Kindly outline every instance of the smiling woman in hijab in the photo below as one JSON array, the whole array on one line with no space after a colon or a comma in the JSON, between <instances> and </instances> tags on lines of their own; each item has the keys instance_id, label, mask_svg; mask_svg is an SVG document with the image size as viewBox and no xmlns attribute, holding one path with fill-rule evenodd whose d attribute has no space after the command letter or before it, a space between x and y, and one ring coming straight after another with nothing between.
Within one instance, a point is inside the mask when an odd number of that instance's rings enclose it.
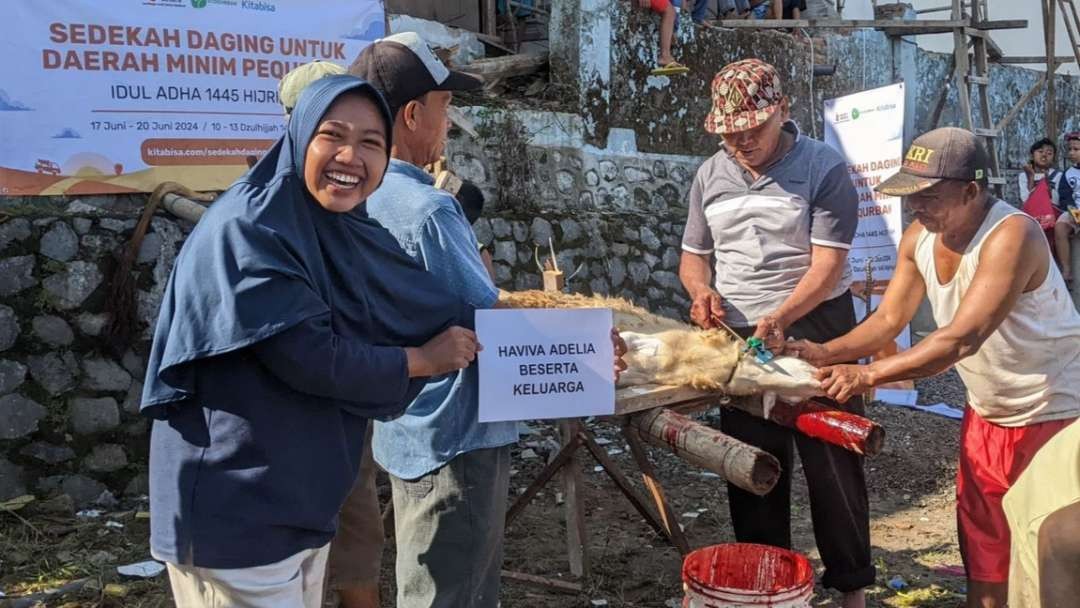
<instances>
[{"instance_id":1,"label":"smiling woman in hijab","mask_svg":"<svg viewBox=\"0 0 1080 608\"><path fill-rule=\"evenodd\" d=\"M397 415L420 390L425 378L466 367L476 356L475 334L460 325L471 325L473 312L456 297L437 289L429 274L402 252L394 238L364 213L362 203L383 179L391 144L391 118L383 100L368 83L350 76L330 76L311 85L300 97L283 138L243 177L218 198L194 229L176 260L157 322L142 402L142 412L154 419L150 451L151 555L167 563L175 600L179 606L317 606L321 603L323 573L337 513L356 476L367 419Z\"/></svg>"}]
</instances>

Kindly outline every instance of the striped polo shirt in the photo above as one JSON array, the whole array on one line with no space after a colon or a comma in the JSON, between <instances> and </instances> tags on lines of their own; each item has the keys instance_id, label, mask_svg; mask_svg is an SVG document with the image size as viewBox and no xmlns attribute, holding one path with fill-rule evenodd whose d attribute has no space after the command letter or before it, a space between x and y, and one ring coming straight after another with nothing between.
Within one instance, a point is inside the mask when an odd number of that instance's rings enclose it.
<instances>
[{"instance_id":1,"label":"striped polo shirt","mask_svg":"<svg viewBox=\"0 0 1080 608\"><path fill-rule=\"evenodd\" d=\"M775 311L793 291L810 266L811 245L850 249L858 221L858 195L850 180L846 160L830 146L802 135L794 123L789 121L782 127L796 137L791 150L755 180L724 147L699 168L690 191L688 218L682 242L684 251L702 255L714 254L714 287L723 298L728 324L735 326L753 326L762 317ZM842 277L827 299L832 299L844 293L851 284L851 270L846 265Z\"/></svg>"}]
</instances>

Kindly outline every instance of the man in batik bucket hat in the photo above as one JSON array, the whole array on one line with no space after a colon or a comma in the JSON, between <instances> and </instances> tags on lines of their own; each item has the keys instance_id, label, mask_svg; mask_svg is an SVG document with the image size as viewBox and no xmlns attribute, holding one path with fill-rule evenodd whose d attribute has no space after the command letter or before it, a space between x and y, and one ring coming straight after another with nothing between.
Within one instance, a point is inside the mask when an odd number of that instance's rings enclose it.
<instances>
[{"instance_id":1,"label":"man in batik bucket hat","mask_svg":"<svg viewBox=\"0 0 1080 608\"><path fill-rule=\"evenodd\" d=\"M835 150L802 134L789 118L789 106L776 68L755 58L724 66L712 83L713 108L704 121L706 130L722 137L722 149L700 167L690 189L689 213L682 243L680 278L692 300L691 319L702 328L728 326L745 338L756 335L778 350L785 335L831 339L849 332L855 323L847 256L857 225L858 196L848 176L847 163ZM790 487L794 445L799 453L810 489L812 518L817 544L825 566L823 585L844 592L844 608L861 608L866 604L862 589L874 582L875 570L870 558L868 502L862 456L801 435L745 413L725 408L720 419L723 432L771 453L780 460L783 474L775 489L762 498L728 485L729 507L737 540L790 548ZM863 402L852 399L844 408L862 414Z\"/></svg>"}]
</instances>

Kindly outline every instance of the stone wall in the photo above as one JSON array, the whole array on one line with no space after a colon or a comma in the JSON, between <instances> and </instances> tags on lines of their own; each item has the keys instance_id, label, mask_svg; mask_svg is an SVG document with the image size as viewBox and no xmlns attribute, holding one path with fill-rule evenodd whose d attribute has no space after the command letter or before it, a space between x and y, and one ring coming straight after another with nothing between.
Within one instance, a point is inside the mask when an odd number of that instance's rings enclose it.
<instances>
[{"instance_id":1,"label":"stone wall","mask_svg":"<svg viewBox=\"0 0 1080 608\"><path fill-rule=\"evenodd\" d=\"M566 114L468 108L481 137L454 139L447 150L451 163L462 177L476 182L486 194L485 216L474 227L480 241L491 248L499 287L517 289L540 287L537 253L546 257L550 242L555 246L560 268L568 275L570 289L588 293L619 295L673 316L682 316L689 307L676 275L689 185L701 157L637 152L634 132L618 129L610 130L607 147L602 149L585 143L587 129L581 116Z\"/></svg>"},{"instance_id":2,"label":"stone wall","mask_svg":"<svg viewBox=\"0 0 1080 608\"><path fill-rule=\"evenodd\" d=\"M891 39L875 30L830 31L809 41L804 35L746 29L724 30L694 26L688 18L679 20L673 49L676 56L691 68L690 74L668 77L650 76L649 71L656 63L659 20L651 13L619 0L573 0L561 3L560 19L587 28L552 32L552 78L577 94L586 128L585 141L603 147L610 129L621 128L635 131L640 151L705 156L716 150L717 139L703 130L704 118L710 107L709 88L713 74L725 63L756 56L775 65L781 73L794 118L807 134L821 133L821 109L823 100L905 80L910 117L906 129L908 138L930 129L930 117L944 83L950 55L924 51L909 40ZM1012 182L1027 159L1030 144L1045 136L1045 88L1024 107L997 143L1003 171ZM1040 72L1020 66L991 65L990 107L994 122L1002 119L1037 80ZM1055 81L1057 113L1062 124L1055 138L1059 140L1064 132L1080 129L1080 78L1058 74ZM960 124L955 87L950 87L940 126ZM595 47L596 32L611 32L609 51L606 55ZM834 75L813 77L811 65L836 66ZM1016 198L1015 184L1011 184L1005 195ZM978 108L977 88L973 88L973 108Z\"/></svg>"},{"instance_id":3,"label":"stone wall","mask_svg":"<svg viewBox=\"0 0 1080 608\"><path fill-rule=\"evenodd\" d=\"M0 500L30 492L42 498L58 493L70 496L74 507L111 503L117 494L141 495L147 492L146 469L148 421L137 414L147 349L145 341L121 352L112 352L103 336L109 317L105 314L109 275L114 269L114 255L128 240L145 196L120 196L85 199L4 199L0 207L7 217L0 225L0 367ZM139 252L134 275L140 318L145 326L156 316L157 304L177 251L189 227L163 215L155 218Z\"/></svg>"}]
</instances>

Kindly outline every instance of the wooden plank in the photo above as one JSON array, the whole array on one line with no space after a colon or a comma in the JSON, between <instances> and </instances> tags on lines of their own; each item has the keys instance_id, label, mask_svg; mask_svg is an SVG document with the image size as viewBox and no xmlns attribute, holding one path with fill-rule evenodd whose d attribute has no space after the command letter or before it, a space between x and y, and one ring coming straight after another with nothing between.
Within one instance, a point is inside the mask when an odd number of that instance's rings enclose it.
<instances>
[{"instance_id":1,"label":"wooden plank","mask_svg":"<svg viewBox=\"0 0 1080 608\"><path fill-rule=\"evenodd\" d=\"M581 584L544 577L513 571L505 570L501 570L501 577L507 579L553 591L571 594L579 594L583 592L583 587Z\"/></svg>"},{"instance_id":2,"label":"wooden plank","mask_svg":"<svg viewBox=\"0 0 1080 608\"><path fill-rule=\"evenodd\" d=\"M482 29L484 34L491 36L497 36L496 0L481 0Z\"/></svg>"},{"instance_id":3,"label":"wooden plank","mask_svg":"<svg viewBox=\"0 0 1080 608\"><path fill-rule=\"evenodd\" d=\"M667 535L663 521L650 509L644 497L639 494L626 477L622 474L603 448L600 447L586 430L580 430L580 434L584 445L592 454L600 464L603 470L637 511L656 532L663 537Z\"/></svg>"},{"instance_id":4,"label":"wooden plank","mask_svg":"<svg viewBox=\"0 0 1080 608\"><path fill-rule=\"evenodd\" d=\"M1010 20L975 20L971 22L971 27L980 30L985 30L1024 29L1028 29L1029 21L1025 19L1014 19Z\"/></svg>"},{"instance_id":5,"label":"wooden plank","mask_svg":"<svg viewBox=\"0 0 1080 608\"><path fill-rule=\"evenodd\" d=\"M550 12L544 7L529 3L520 2L516 0L506 0L510 7L525 9L533 13L549 16Z\"/></svg>"},{"instance_id":6,"label":"wooden plank","mask_svg":"<svg viewBox=\"0 0 1080 608\"><path fill-rule=\"evenodd\" d=\"M931 115L930 130L936 129L940 123L940 119L947 101L949 91L952 80L952 74L955 70L956 57L954 53L950 58L946 74L948 74L941 86L935 106Z\"/></svg>"},{"instance_id":7,"label":"wooden plank","mask_svg":"<svg viewBox=\"0 0 1080 608\"><path fill-rule=\"evenodd\" d=\"M983 38L987 45L988 58L992 61L996 61L1002 57L1004 53L1000 46L995 42L992 36L987 35Z\"/></svg>"},{"instance_id":8,"label":"wooden plank","mask_svg":"<svg viewBox=\"0 0 1080 608\"><path fill-rule=\"evenodd\" d=\"M1044 32L1044 44L1046 49L1047 73L1051 75L1054 71L1053 58L1055 54L1055 29L1056 13L1054 0L1043 0ZM1055 86L1055 81L1054 77L1048 77L1046 85L1045 114L1046 120L1046 133L1052 134L1057 132L1057 124Z\"/></svg>"},{"instance_id":9,"label":"wooden plank","mask_svg":"<svg viewBox=\"0 0 1080 608\"><path fill-rule=\"evenodd\" d=\"M1000 132L993 128L985 128L977 127L971 130L976 135L982 137L991 138L995 138L1000 137Z\"/></svg>"},{"instance_id":10,"label":"wooden plank","mask_svg":"<svg viewBox=\"0 0 1080 608\"><path fill-rule=\"evenodd\" d=\"M968 76L967 81L971 84L986 86L990 84L990 80L989 77L983 76Z\"/></svg>"},{"instance_id":11,"label":"wooden plank","mask_svg":"<svg viewBox=\"0 0 1080 608\"><path fill-rule=\"evenodd\" d=\"M947 5L945 6L940 6L915 10L915 14L925 14L941 12L952 11L952 5Z\"/></svg>"},{"instance_id":12,"label":"wooden plank","mask_svg":"<svg viewBox=\"0 0 1080 608\"><path fill-rule=\"evenodd\" d=\"M571 441L563 446L560 451L547 465L538 476L517 499L508 511L506 517L505 524L508 528L520 513L533 499L542 487L572 458L581 444L580 439L575 436Z\"/></svg>"},{"instance_id":13,"label":"wooden plank","mask_svg":"<svg viewBox=\"0 0 1080 608\"><path fill-rule=\"evenodd\" d=\"M948 32L958 28L971 27L977 30L1026 29L1029 21L1023 19L975 21L965 19L903 21L899 20L851 20L803 19L719 20L712 23L717 27L736 29L744 28L753 29L776 29L809 28L836 29L869 28L891 31L920 30L929 30Z\"/></svg>"},{"instance_id":14,"label":"wooden plank","mask_svg":"<svg viewBox=\"0 0 1080 608\"><path fill-rule=\"evenodd\" d=\"M575 577L586 577L589 570L589 558L587 548L587 534L585 526L583 495L582 497L583 481L580 463L573 454L576 449L571 452L562 472L564 491L564 508L568 549L569 570ZM578 434L581 424L576 418L567 420L560 420L559 425L561 440L564 446L580 440Z\"/></svg>"},{"instance_id":15,"label":"wooden plank","mask_svg":"<svg viewBox=\"0 0 1080 608\"><path fill-rule=\"evenodd\" d=\"M752 19L746 20L719 20L712 23L717 27L737 29L741 28L754 29L780 29L803 28L840 29L865 28L874 28L886 30L907 30L931 28L946 31L971 25L970 20L955 21L951 20L929 20L911 21L889 20L848 20L768 19L757 20Z\"/></svg>"},{"instance_id":16,"label":"wooden plank","mask_svg":"<svg viewBox=\"0 0 1080 608\"><path fill-rule=\"evenodd\" d=\"M909 28L895 30L889 29L881 29L888 36L905 36L926 35L941 34L950 33L957 28L937 27L926 27L912 26ZM918 23L916 22L907 22L910 23Z\"/></svg>"},{"instance_id":17,"label":"wooden plank","mask_svg":"<svg viewBox=\"0 0 1080 608\"><path fill-rule=\"evenodd\" d=\"M960 28L954 31L954 52L955 60L954 81L957 88L961 122L963 127L970 130L974 129L971 108L970 92L966 80L970 70L969 59L967 52L966 36ZM959 0L955 0L954 6L959 6Z\"/></svg>"},{"instance_id":18,"label":"wooden plank","mask_svg":"<svg viewBox=\"0 0 1080 608\"><path fill-rule=\"evenodd\" d=\"M996 63L1011 64L1046 64L1048 59L1044 56L1003 56L995 60ZM1076 62L1075 56L1056 56L1053 61L1058 64L1064 64Z\"/></svg>"},{"instance_id":19,"label":"wooden plank","mask_svg":"<svg viewBox=\"0 0 1080 608\"><path fill-rule=\"evenodd\" d=\"M1063 0L1058 0L1060 5L1065 28L1071 43L1077 61L1080 62L1080 32L1075 31L1080 24L1080 17L1077 13L1075 5L1071 1ZM1072 19L1070 19L1068 14L1071 10ZM1048 50L1048 56L1053 54Z\"/></svg>"},{"instance_id":20,"label":"wooden plank","mask_svg":"<svg viewBox=\"0 0 1080 608\"><path fill-rule=\"evenodd\" d=\"M635 430L625 423L622 427L622 432L630 449L631 453L641 472L643 482L651 495L653 499L667 533L669 539L682 555L688 554L690 550L685 534L680 526L657 478L655 469L649 459L641 439Z\"/></svg>"},{"instance_id":21,"label":"wooden plank","mask_svg":"<svg viewBox=\"0 0 1080 608\"><path fill-rule=\"evenodd\" d=\"M536 72L548 64L548 54L543 54L517 54L478 60L461 67L461 71L481 77L486 81L490 80L524 75Z\"/></svg>"},{"instance_id":22,"label":"wooden plank","mask_svg":"<svg viewBox=\"0 0 1080 608\"><path fill-rule=\"evenodd\" d=\"M480 33L481 34L477 34L477 38L484 44L499 50L508 55L514 54L514 51L499 37L495 35L488 35Z\"/></svg>"},{"instance_id":23,"label":"wooden plank","mask_svg":"<svg viewBox=\"0 0 1080 608\"><path fill-rule=\"evenodd\" d=\"M708 400L715 401L725 398L722 393L713 393L682 386L668 386L651 384L621 388L616 391L616 398L615 415L626 415L658 407L672 406L692 401Z\"/></svg>"},{"instance_id":24,"label":"wooden plank","mask_svg":"<svg viewBox=\"0 0 1080 608\"><path fill-rule=\"evenodd\" d=\"M999 132L1003 132L1032 98L1040 92L1047 82L1047 74L1043 73L1033 87L1013 106L1009 112L995 127Z\"/></svg>"}]
</instances>

